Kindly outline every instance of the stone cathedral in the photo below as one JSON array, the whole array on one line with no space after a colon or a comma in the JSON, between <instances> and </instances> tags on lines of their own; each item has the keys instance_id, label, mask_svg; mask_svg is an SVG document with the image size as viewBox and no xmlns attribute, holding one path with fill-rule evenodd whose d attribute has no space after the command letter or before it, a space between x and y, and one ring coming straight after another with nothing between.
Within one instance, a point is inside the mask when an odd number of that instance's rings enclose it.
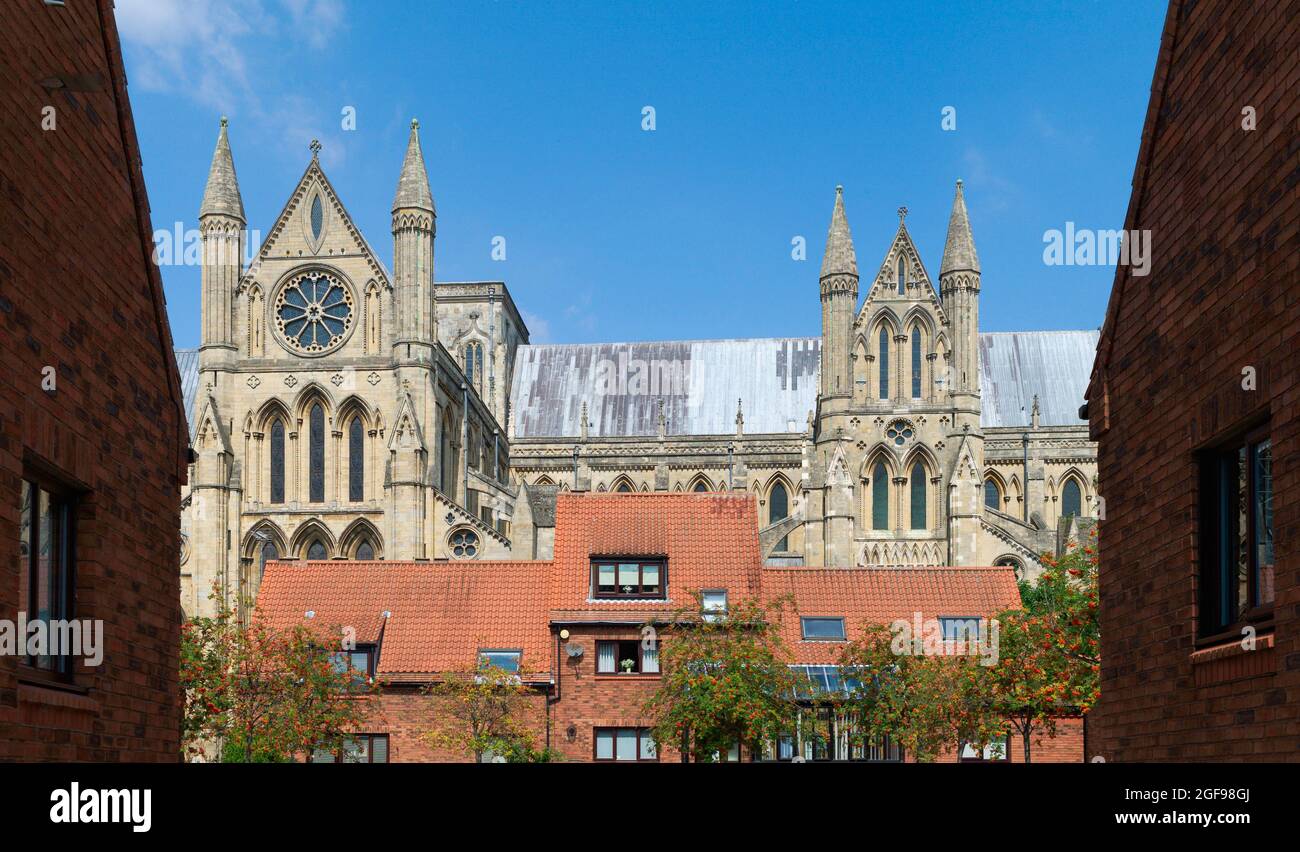
<instances>
[{"instance_id":1,"label":"stone cathedral","mask_svg":"<svg viewBox=\"0 0 1300 852\"><path fill-rule=\"evenodd\" d=\"M190 416L193 456L182 512L182 604L187 614L212 612L215 594L232 604L254 600L267 559L475 560L549 558L554 544L554 494L559 490L627 492L744 490L755 494L764 557L770 564L822 566L1014 565L1025 578L1037 574L1039 553L1057 550L1097 513L1095 449L1078 414L1096 346L1096 331L980 333L982 275L961 181L957 184L937 281L933 281L905 224L905 207L877 270L862 280L841 188L837 188L817 286L822 322L821 337L534 345L504 282L439 282L435 276L436 210L414 121L392 204L392 269L356 227L312 149L311 159L254 258L244 267L247 224L224 118L200 208L202 255L201 346L177 352Z\"/></svg>"}]
</instances>

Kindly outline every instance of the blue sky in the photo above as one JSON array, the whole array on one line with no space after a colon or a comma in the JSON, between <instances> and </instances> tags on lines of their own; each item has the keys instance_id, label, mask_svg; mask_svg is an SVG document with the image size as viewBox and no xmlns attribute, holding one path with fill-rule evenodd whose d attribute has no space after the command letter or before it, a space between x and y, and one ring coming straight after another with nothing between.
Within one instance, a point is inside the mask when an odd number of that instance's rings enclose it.
<instances>
[{"instance_id":1,"label":"blue sky","mask_svg":"<svg viewBox=\"0 0 1300 852\"><path fill-rule=\"evenodd\" d=\"M984 330L1094 328L1101 324L1114 267L1044 265L1043 234L1050 228L1122 228L1165 8L1164 2L625 3L439 2L348 3L343 0L116 0L155 229L194 228L220 115L226 116L250 228L268 231L309 159L309 141L320 137L323 165L353 217L386 263L391 261L389 212L411 117L417 117L438 215L437 280L505 280L537 342L819 335L818 271L836 185L842 184L863 278L874 275L894 233L900 204L932 278L937 276L954 182L962 177L983 273L981 321ZM176 345L198 345L199 269L177 265L162 269ZM807 239L807 261L791 259L791 239ZM506 237L506 261L491 259L495 236ZM655 108L656 130L642 130L642 108ZM956 131L940 126L947 106L956 110ZM346 107L355 108L356 130L341 128Z\"/></svg>"}]
</instances>

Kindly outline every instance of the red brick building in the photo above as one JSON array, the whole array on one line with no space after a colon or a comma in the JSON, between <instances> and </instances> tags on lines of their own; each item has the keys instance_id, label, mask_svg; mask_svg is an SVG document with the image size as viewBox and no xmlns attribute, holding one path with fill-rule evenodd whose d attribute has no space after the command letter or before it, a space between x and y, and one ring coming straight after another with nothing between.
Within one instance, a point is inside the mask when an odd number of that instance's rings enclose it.
<instances>
[{"instance_id":1,"label":"red brick building","mask_svg":"<svg viewBox=\"0 0 1300 852\"><path fill-rule=\"evenodd\" d=\"M535 685L537 738L573 761L641 757L646 719L641 709L660 682L657 651L646 651L641 642L644 625L667 622L700 591L718 603L790 597L798 610L782 623L795 662L815 684L827 676L844 641L856 638L864 626L902 619L952 617L985 619L1020 602L1012 568L858 569L763 567L759 551L757 517L752 497L717 494L563 494L557 496L554 559L535 562L269 562L257 604L274 627L304 624L354 629L358 645L385 686L371 720L367 754L381 753L390 761L461 759L465 756L435 752L420 740L432 711L422 688L445 673L472 669L481 653L517 655L525 682ZM1035 754L1038 760L1079 760L1082 755L1082 724L1067 718ZM848 757L806 746L807 759ZM799 747L791 741L770 756L791 758ZM654 759L681 759L668 743ZM1018 761L1019 744L1013 741L1010 758Z\"/></svg>"},{"instance_id":2,"label":"red brick building","mask_svg":"<svg viewBox=\"0 0 1300 852\"><path fill-rule=\"evenodd\" d=\"M1147 278L1118 267L1087 400L1092 436L1099 441L1099 480L1106 507L1100 535L1102 678L1100 703L1090 717L1089 753L1111 761L1300 760L1300 502L1290 501L1300 483L1300 212L1300 10L1294 2L1257 3L1246 0L1173 0L1167 15L1124 228L1149 232L1153 263Z\"/></svg>"},{"instance_id":3,"label":"red brick building","mask_svg":"<svg viewBox=\"0 0 1300 852\"><path fill-rule=\"evenodd\" d=\"M179 501L188 441L160 276L151 260L152 229L110 0L87 0L60 7L34 2L6 3L0 13L0 97L6 121L0 128L0 486L0 715L0 760L117 761L175 761L179 759L178 602ZM82 644L19 645L26 619L38 622L33 637L64 621L87 630L59 633Z\"/></svg>"}]
</instances>

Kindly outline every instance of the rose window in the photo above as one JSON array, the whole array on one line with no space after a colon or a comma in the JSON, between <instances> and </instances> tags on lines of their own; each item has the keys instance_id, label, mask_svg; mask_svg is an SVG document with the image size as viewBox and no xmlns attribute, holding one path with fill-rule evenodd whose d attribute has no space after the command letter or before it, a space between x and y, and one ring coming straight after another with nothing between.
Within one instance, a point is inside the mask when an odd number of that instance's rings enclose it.
<instances>
[{"instance_id":1,"label":"rose window","mask_svg":"<svg viewBox=\"0 0 1300 852\"><path fill-rule=\"evenodd\" d=\"M341 343L352 326L354 317L353 298L350 289L333 276L322 272L311 272L291 279L280 291L277 297L274 312L277 327L288 346L301 352L313 354L329 351Z\"/></svg>"}]
</instances>

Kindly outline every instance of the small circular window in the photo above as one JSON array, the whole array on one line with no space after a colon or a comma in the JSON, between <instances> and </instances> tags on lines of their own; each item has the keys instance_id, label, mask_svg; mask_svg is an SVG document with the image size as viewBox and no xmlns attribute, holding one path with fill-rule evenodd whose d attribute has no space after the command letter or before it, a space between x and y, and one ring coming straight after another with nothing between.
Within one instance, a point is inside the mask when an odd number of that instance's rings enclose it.
<instances>
[{"instance_id":1,"label":"small circular window","mask_svg":"<svg viewBox=\"0 0 1300 852\"><path fill-rule=\"evenodd\" d=\"M453 530L449 538L449 543L452 559L472 559L477 557L480 547L480 540L478 534L472 530L465 528Z\"/></svg>"},{"instance_id":2,"label":"small circular window","mask_svg":"<svg viewBox=\"0 0 1300 852\"><path fill-rule=\"evenodd\" d=\"M887 436L896 446L901 446L914 437L914 430L911 424L903 420L897 420L890 423L886 431Z\"/></svg>"}]
</instances>

